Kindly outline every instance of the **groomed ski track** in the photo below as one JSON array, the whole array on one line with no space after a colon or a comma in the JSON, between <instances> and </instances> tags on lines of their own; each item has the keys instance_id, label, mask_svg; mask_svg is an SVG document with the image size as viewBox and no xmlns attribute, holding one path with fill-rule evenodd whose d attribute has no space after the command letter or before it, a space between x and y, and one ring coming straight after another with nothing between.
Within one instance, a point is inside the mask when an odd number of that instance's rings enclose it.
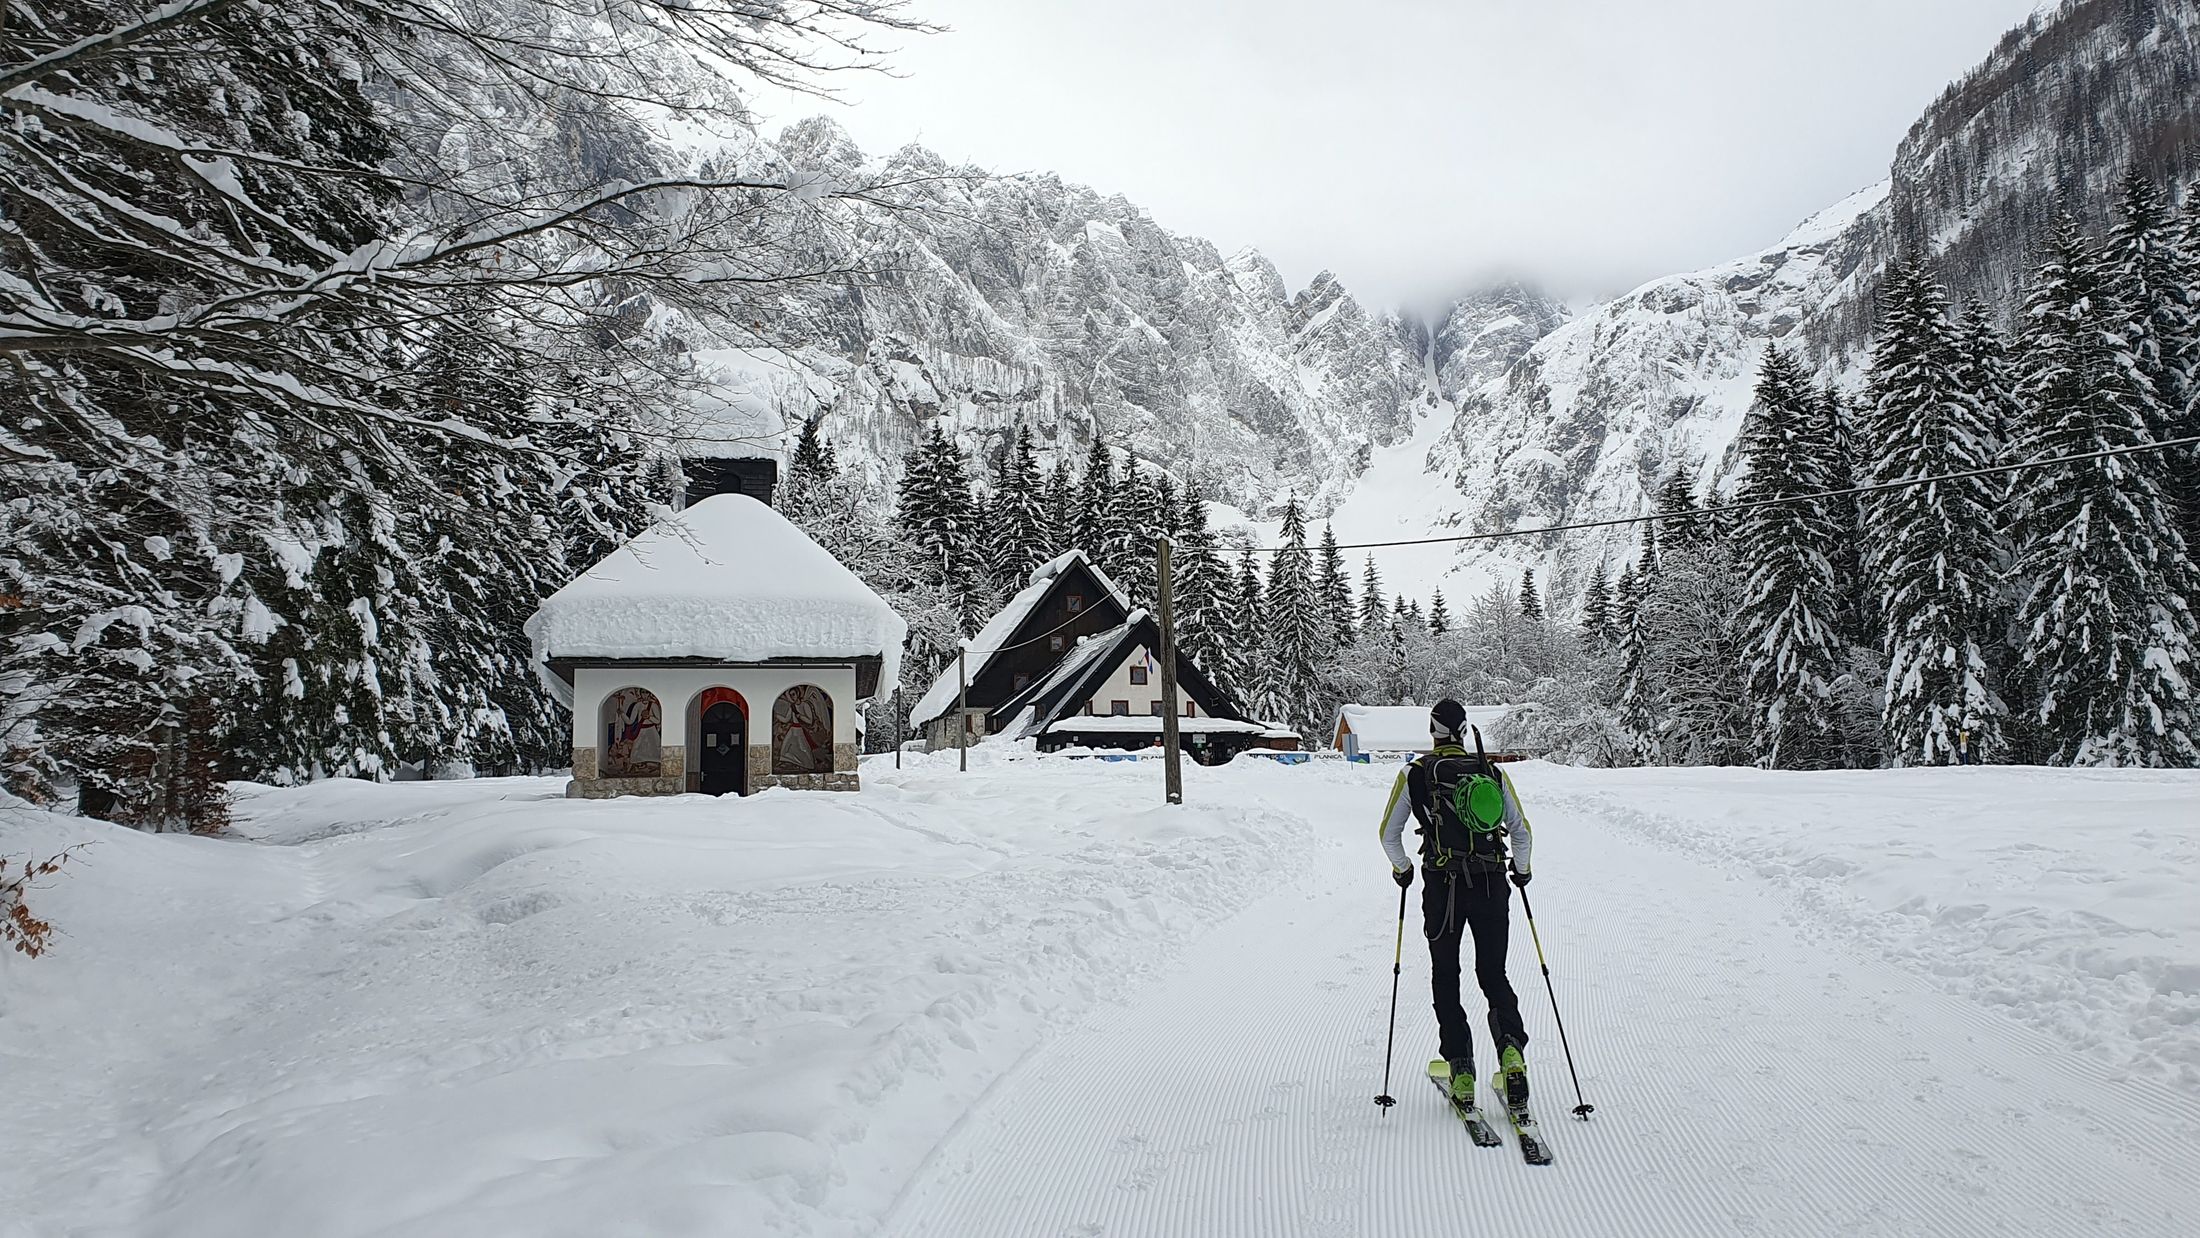
<instances>
[{"instance_id":1,"label":"groomed ski track","mask_svg":"<svg viewBox=\"0 0 2200 1238\"><path fill-rule=\"evenodd\" d=\"M1415 885L1409 911L1390 1113L1378 1109L1396 905L1372 833L1380 801L1367 785L1308 777L1301 810L1325 829L1298 877L1211 932L1131 1000L1105 1008L1028 1057L961 1120L901 1195L881 1232L896 1238L1239 1236L1970 1235L2191 1235L2200 1218L2200 1100L2159 1082L2100 1067L2035 1030L1933 986L1927 977L1839 941L1748 871L1652 846L1627 824L1639 809L1598 796L1525 793L1537 830L1539 879L1531 889L1594 1120L1579 1124L1548 1002L1516 900L1510 970L1529 1020L1537 1112L1557 1163L1525 1166L1509 1128L1502 1148L1478 1148L1421 1076L1434 1043Z\"/></svg>"}]
</instances>

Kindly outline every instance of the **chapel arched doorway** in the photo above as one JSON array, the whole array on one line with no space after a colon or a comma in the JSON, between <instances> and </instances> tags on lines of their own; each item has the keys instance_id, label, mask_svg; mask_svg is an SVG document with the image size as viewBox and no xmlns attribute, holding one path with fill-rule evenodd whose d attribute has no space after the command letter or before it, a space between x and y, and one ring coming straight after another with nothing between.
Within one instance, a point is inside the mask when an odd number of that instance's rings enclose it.
<instances>
[{"instance_id":1,"label":"chapel arched doorway","mask_svg":"<svg viewBox=\"0 0 2200 1238\"><path fill-rule=\"evenodd\" d=\"M743 697L732 688L714 687L704 691L699 698L699 716L696 742L699 789L704 795L748 794L747 706Z\"/></svg>"}]
</instances>

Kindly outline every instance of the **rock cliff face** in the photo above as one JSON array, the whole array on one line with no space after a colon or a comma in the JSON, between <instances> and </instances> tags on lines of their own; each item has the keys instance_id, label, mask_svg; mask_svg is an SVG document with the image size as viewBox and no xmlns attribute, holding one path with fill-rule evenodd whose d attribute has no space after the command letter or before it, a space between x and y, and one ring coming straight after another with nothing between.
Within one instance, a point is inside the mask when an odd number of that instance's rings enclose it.
<instances>
[{"instance_id":1,"label":"rock cliff face","mask_svg":"<svg viewBox=\"0 0 2200 1238\"><path fill-rule=\"evenodd\" d=\"M1259 512L1293 491L1325 508L1347 492L1373 449L1405 439L1426 393L1427 329L1396 313L1366 308L1326 271L1293 295L1268 259L1251 250L1225 258L1206 240L1172 234L1134 204L1044 174L994 178L944 166L928 151L912 147L872 165L830 121L810 120L788 130L775 145L786 168L851 180L925 178L923 211L862 212L875 276L854 287L803 291L792 318L799 332L770 348L698 349L725 382L790 426L821 412L830 438L886 471L925 426L940 421L979 455L995 451L1019 423L1033 427L1043 448L1079 459L1095 435L1206 486L1213 496Z\"/></svg>"},{"instance_id":2,"label":"rock cliff face","mask_svg":"<svg viewBox=\"0 0 2200 1238\"><path fill-rule=\"evenodd\" d=\"M2064 199L2100 218L2118 182L2135 163L2172 182L2190 178L2200 127L2200 0L2079 0L2010 32L1980 67L1948 90L1915 125L1893 158L1889 179L1810 219L1779 244L1737 262L1652 282L1550 331L1502 376L1446 387L1461 408L1455 424L1429 457L1429 467L1464 496L1466 526L1485 531L1635 514L1662 477L1686 465L1706 491L1718 484L1768 342L1795 347L1828 378L1853 383L1868 354L1880 272L1900 250L1925 252L1962 299L1982 298L2006 316L2017 300L2034 239ZM1629 530L1550 538L1539 548L1552 605L1568 611L1598 557L1617 563L1633 554L1639 538ZM1534 557L1515 544L1462 551L1462 565Z\"/></svg>"}]
</instances>

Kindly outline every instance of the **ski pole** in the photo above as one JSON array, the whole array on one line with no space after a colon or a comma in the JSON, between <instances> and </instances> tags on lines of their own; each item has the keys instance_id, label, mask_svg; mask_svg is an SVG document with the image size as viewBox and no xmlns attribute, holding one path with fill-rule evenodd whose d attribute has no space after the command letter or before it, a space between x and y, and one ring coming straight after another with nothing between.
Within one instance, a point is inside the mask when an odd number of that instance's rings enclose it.
<instances>
[{"instance_id":1,"label":"ski pole","mask_svg":"<svg viewBox=\"0 0 2200 1238\"><path fill-rule=\"evenodd\" d=\"M1537 931L1526 887L1522 885L1519 890L1542 973L1553 1009L1554 1019L1558 1028L1570 1075L1577 1094L1577 1105L1572 1111L1573 1115L1586 1122L1594 1108L1583 1099L1578 1077L1555 995L1555 990Z\"/></svg>"},{"instance_id":2,"label":"ski pole","mask_svg":"<svg viewBox=\"0 0 2200 1238\"><path fill-rule=\"evenodd\" d=\"M1387 1109L1395 1104L1395 1098L1389 1094L1388 1087L1391 1071L1397 1001L1402 962L1402 944L1409 887L1401 885L1397 940L1394 949L1393 984L1390 1008L1389 1032L1386 1036L1386 1048L1383 1091L1374 1099L1387 1117Z\"/></svg>"}]
</instances>

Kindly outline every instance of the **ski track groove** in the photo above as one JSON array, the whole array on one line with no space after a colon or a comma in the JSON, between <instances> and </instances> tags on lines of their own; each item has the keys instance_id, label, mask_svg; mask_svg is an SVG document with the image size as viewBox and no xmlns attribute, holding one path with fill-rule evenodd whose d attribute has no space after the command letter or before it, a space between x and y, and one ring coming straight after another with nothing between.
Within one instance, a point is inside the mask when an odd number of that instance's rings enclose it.
<instances>
[{"instance_id":1,"label":"ski track groove","mask_svg":"<svg viewBox=\"0 0 2200 1238\"><path fill-rule=\"evenodd\" d=\"M2168 1087L2095 1065L2040 1033L1816 930L1765 883L1650 845L1602 817L1608 806L1557 795L1537 806L1540 925L1594 1118L1581 1124L1526 922L1515 906L1511 974L1529 1024L1536 1111L1556 1163L1525 1166L1508 1124L1502 1148L1477 1148L1422 1076L1434 1044L1416 885L1410 906L1389 1115L1377 1108L1396 900L1358 816L1345 815L1306 873L1211 932L1161 977L1029 1055L941 1144L883 1225L890 1238L1349 1235L1861 1235L2188 1234L2200 1186L2200 1103ZM1491 1057L1470 970L1466 979L1480 1074ZM1337 814L1365 807L1337 788Z\"/></svg>"}]
</instances>

